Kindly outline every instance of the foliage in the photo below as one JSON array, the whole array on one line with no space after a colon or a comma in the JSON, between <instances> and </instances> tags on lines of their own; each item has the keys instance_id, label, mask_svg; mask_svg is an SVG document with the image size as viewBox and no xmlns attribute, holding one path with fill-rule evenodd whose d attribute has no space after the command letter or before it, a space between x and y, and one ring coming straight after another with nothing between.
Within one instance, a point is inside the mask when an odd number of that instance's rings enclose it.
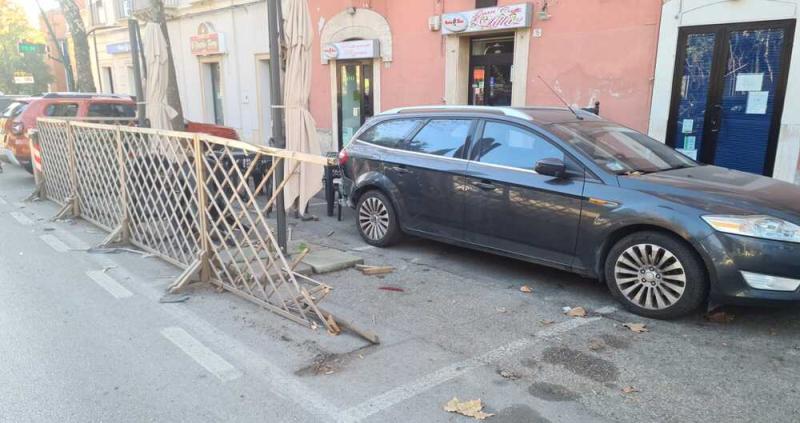
<instances>
[{"instance_id":1,"label":"foliage","mask_svg":"<svg viewBox=\"0 0 800 423\"><path fill-rule=\"evenodd\" d=\"M33 28L28 21L25 13L20 6L11 0L0 0L0 92L7 94L36 94L47 91L47 84L53 81L50 70L44 60L44 55L34 54L21 55L17 50L17 41L24 40L37 43L45 43L44 35L39 31ZM28 72L34 76L35 84L14 85L14 72Z\"/></svg>"}]
</instances>

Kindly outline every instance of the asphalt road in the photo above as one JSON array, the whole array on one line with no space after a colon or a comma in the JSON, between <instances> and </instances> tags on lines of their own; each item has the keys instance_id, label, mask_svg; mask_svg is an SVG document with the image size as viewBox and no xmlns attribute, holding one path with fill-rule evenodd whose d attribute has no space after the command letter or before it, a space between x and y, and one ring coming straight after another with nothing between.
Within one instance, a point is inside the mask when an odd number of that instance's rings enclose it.
<instances>
[{"instance_id":1,"label":"asphalt road","mask_svg":"<svg viewBox=\"0 0 800 423\"><path fill-rule=\"evenodd\" d=\"M796 309L728 309L736 317L728 324L709 322L701 314L670 322L642 319L620 310L601 285L563 272L423 240L409 239L390 249L368 248L357 236L349 211L342 223L323 216L319 222L301 223L291 219L293 239L361 254L369 264L396 266L396 271L384 277L365 277L353 269L318 277L335 288L325 307L382 337L382 345L370 346L352 335L334 337L298 326L236 297L203 285L190 286L186 303L160 303L164 290L181 271L154 258L132 253L98 254L85 251L105 238L102 231L83 221L49 222L59 209L51 202L20 203L33 187L32 178L8 164L0 185L0 422L174 421L387 422L466 422L472 420L441 410L450 398L482 399L492 422L587 422L800 421L800 319ZM560 309L582 305L590 312L586 318L566 317ZM646 324L650 332L635 334L621 325L630 322ZM315 204L311 211L322 215L323 207ZM519 291L522 285L530 286L532 294Z\"/></svg>"}]
</instances>

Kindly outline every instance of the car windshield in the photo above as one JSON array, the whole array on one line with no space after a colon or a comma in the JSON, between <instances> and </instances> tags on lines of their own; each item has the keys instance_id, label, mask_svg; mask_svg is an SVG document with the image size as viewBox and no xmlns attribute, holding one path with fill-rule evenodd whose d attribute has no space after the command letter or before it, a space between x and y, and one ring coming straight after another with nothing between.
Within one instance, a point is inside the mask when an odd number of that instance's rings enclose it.
<instances>
[{"instance_id":1,"label":"car windshield","mask_svg":"<svg viewBox=\"0 0 800 423\"><path fill-rule=\"evenodd\" d=\"M587 156L600 166L613 173L622 174L649 173L696 166L699 164L660 142L634 130L606 122L581 122L549 125L549 129L563 140L582 151Z\"/></svg>"},{"instance_id":2,"label":"car windshield","mask_svg":"<svg viewBox=\"0 0 800 423\"><path fill-rule=\"evenodd\" d=\"M3 111L2 116L4 118L10 118L15 117L22 113L26 108L28 103L22 102L13 102Z\"/></svg>"}]
</instances>

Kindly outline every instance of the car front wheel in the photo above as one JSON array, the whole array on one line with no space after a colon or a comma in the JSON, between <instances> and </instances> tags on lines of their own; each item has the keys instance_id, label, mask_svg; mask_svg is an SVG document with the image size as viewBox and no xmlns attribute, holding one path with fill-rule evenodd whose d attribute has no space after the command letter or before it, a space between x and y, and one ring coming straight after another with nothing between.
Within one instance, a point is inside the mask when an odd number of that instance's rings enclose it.
<instances>
[{"instance_id":1,"label":"car front wheel","mask_svg":"<svg viewBox=\"0 0 800 423\"><path fill-rule=\"evenodd\" d=\"M676 318L687 314L699 307L706 297L708 282L700 260L688 245L672 236L656 232L639 232L627 236L614 245L608 255L605 265L605 278L608 286L612 293L627 309L642 316L665 319Z\"/></svg>"},{"instance_id":2,"label":"car front wheel","mask_svg":"<svg viewBox=\"0 0 800 423\"><path fill-rule=\"evenodd\" d=\"M362 237L368 244L380 247L388 246L394 243L399 239L401 232L395 210L391 202L382 192L376 190L372 190L363 194L359 199L357 206L357 224L359 232Z\"/></svg>"}]
</instances>

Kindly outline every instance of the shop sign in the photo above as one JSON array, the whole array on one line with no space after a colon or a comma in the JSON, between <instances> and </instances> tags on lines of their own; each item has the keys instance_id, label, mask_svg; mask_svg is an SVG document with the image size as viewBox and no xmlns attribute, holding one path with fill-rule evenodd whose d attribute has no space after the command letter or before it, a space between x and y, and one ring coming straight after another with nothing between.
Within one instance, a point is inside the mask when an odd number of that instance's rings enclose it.
<instances>
[{"instance_id":1,"label":"shop sign","mask_svg":"<svg viewBox=\"0 0 800 423\"><path fill-rule=\"evenodd\" d=\"M117 43L106 44L106 51L109 55L122 54L128 53L131 51L131 47L130 42L121 42Z\"/></svg>"},{"instance_id":2,"label":"shop sign","mask_svg":"<svg viewBox=\"0 0 800 423\"><path fill-rule=\"evenodd\" d=\"M325 60L365 59L379 57L380 53L379 44L379 40L373 39L371 40L358 40L327 44L323 49L322 53Z\"/></svg>"},{"instance_id":3,"label":"shop sign","mask_svg":"<svg viewBox=\"0 0 800 423\"><path fill-rule=\"evenodd\" d=\"M18 71L14 73L14 83L19 85L28 84L34 84L35 82L33 75L30 73Z\"/></svg>"},{"instance_id":4,"label":"shop sign","mask_svg":"<svg viewBox=\"0 0 800 423\"><path fill-rule=\"evenodd\" d=\"M191 36L191 53L196 56L201 56L221 54L226 53L226 48L224 35L223 33L215 32L212 24L208 23L203 23L199 26L197 35Z\"/></svg>"},{"instance_id":5,"label":"shop sign","mask_svg":"<svg viewBox=\"0 0 800 423\"><path fill-rule=\"evenodd\" d=\"M532 21L533 6L529 3L520 4L478 9L469 11L444 14L442 17L442 34L449 34L468 33L490 31L504 30L529 27Z\"/></svg>"}]
</instances>

